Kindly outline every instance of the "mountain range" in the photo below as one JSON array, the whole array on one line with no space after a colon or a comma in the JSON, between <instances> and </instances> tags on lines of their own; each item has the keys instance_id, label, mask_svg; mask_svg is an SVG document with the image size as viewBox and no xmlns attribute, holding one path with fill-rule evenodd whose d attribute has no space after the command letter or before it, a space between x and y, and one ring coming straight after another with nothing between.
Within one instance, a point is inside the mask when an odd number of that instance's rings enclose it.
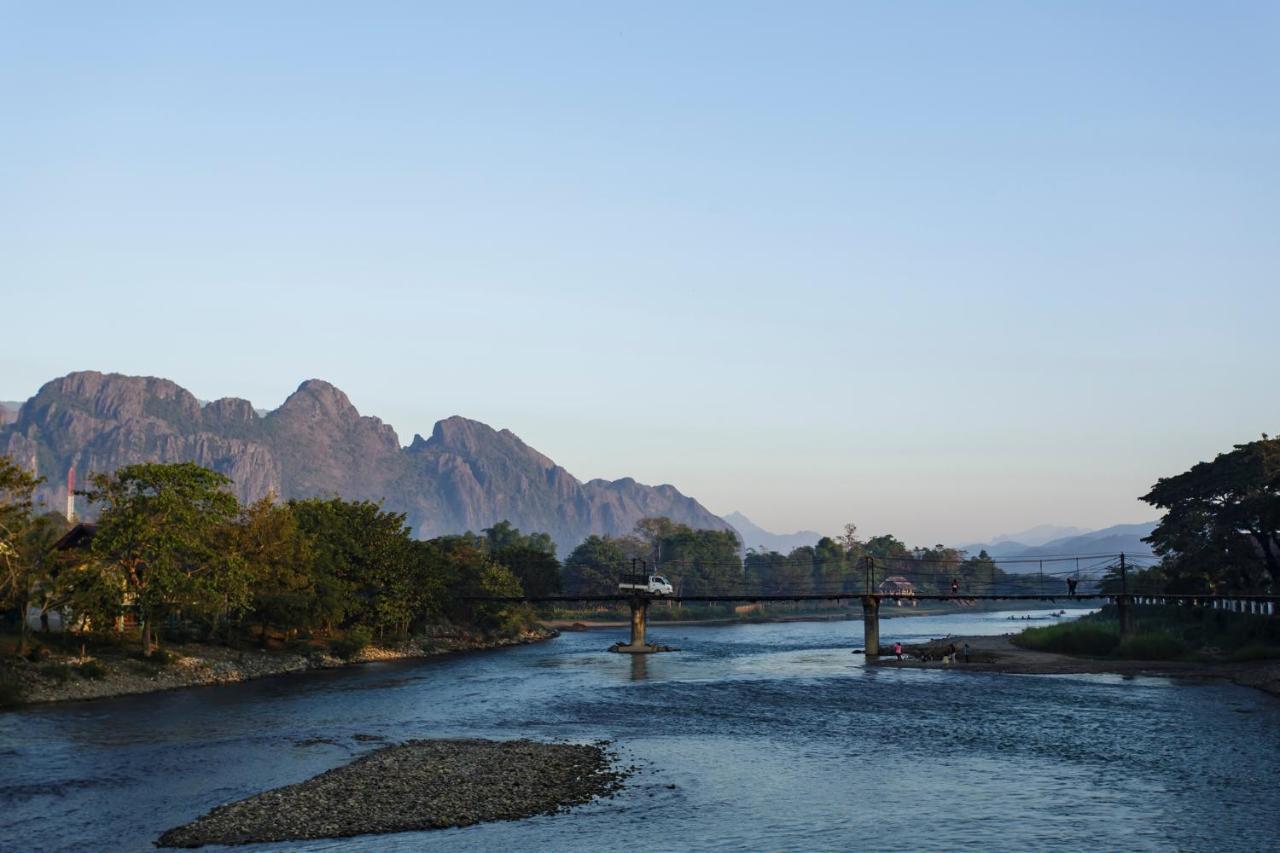
<instances>
[{"instance_id":1,"label":"mountain range","mask_svg":"<svg viewBox=\"0 0 1280 853\"><path fill-rule=\"evenodd\" d=\"M52 380L0 424L0 452L37 469L47 480L35 497L52 508L65 507L67 471L74 465L81 483L89 472L109 472L130 463L193 461L229 476L239 499L250 502L271 494L284 498L328 496L382 501L387 509L403 513L418 537L481 530L504 519L523 530L549 532L563 555L590 534L626 535L643 516L666 516L697 529L729 529L729 524L671 485L647 486L630 479L580 481L511 432L457 416L436 422L429 438L417 435L403 448L394 430L379 419L361 415L341 390L319 379L306 380L280 407L262 415L246 400L228 397L204 403L170 380L83 371Z\"/></svg>"},{"instance_id":2,"label":"mountain range","mask_svg":"<svg viewBox=\"0 0 1280 853\"><path fill-rule=\"evenodd\" d=\"M740 512L736 511L723 517L737 532L745 550L754 549L761 551L776 551L785 555L795 548L816 545L822 534L807 529L788 534L776 534L761 528Z\"/></svg>"},{"instance_id":3,"label":"mountain range","mask_svg":"<svg viewBox=\"0 0 1280 853\"><path fill-rule=\"evenodd\" d=\"M1015 533L998 535L989 540L993 543L1009 542L1020 543L1026 546L1039 546L1055 540L1076 536L1084 535L1092 531L1083 528L1048 524L1043 524Z\"/></svg>"},{"instance_id":4,"label":"mountain range","mask_svg":"<svg viewBox=\"0 0 1280 853\"><path fill-rule=\"evenodd\" d=\"M1116 525L1075 535L1070 535L1050 540L1039 545L1010 540L965 545L962 549L974 556L984 549L993 558L1025 557L1034 559L1065 555L1107 555L1123 553L1135 557L1154 557L1150 544L1141 540L1151 533L1157 522ZM1003 567L1010 571L1036 571L1038 567L1033 564L1009 564Z\"/></svg>"}]
</instances>

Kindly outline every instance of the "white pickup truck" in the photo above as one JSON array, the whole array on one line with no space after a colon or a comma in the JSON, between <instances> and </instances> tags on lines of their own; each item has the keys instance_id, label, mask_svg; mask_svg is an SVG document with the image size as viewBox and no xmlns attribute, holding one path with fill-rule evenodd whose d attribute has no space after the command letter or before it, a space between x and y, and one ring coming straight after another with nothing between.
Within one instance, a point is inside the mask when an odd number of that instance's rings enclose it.
<instances>
[{"instance_id":1,"label":"white pickup truck","mask_svg":"<svg viewBox=\"0 0 1280 853\"><path fill-rule=\"evenodd\" d=\"M640 592L657 596L674 594L674 589L672 585L665 577L656 575L625 575L619 584L619 590L626 592Z\"/></svg>"}]
</instances>

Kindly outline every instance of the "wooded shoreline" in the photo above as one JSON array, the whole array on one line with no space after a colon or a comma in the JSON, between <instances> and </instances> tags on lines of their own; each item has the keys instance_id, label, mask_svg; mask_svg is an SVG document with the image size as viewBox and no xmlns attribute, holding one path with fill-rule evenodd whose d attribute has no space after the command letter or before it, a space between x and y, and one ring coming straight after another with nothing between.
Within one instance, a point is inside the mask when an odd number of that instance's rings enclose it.
<instances>
[{"instance_id":1,"label":"wooded shoreline","mask_svg":"<svg viewBox=\"0 0 1280 853\"><path fill-rule=\"evenodd\" d=\"M19 658L0 658L0 674L19 681L25 689L22 701L0 709L1 713L47 704L104 699L192 687L237 683L254 679L379 662L493 650L545 641L558 636L559 632L543 625L516 634L493 636L460 632L411 640L388 646L366 646L345 659L324 651L305 652L231 648L227 646L191 643L168 651L172 659L161 667L127 656L62 656L36 665ZM89 679L73 673L89 664L96 665L95 675ZM67 675L57 679L49 675L51 663Z\"/></svg>"}]
</instances>

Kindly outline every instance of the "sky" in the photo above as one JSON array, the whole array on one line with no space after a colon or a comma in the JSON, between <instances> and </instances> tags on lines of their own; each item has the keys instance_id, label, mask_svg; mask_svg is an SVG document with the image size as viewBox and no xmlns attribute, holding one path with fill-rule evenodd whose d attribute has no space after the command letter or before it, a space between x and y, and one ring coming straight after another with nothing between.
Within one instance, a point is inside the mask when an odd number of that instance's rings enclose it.
<instances>
[{"instance_id":1,"label":"sky","mask_svg":"<svg viewBox=\"0 0 1280 853\"><path fill-rule=\"evenodd\" d=\"M875 3L29 3L3 0L0 20L0 399L25 399L47 380L80 368L169 377L204 399L235 395L272 409L308 377L333 381L361 411L392 423L404 444L454 413L510 429L578 476L673 484L721 515L738 509L769 530L893 532L911 544L962 543L1043 523L1098 527L1156 517L1138 498L1156 480L1280 426L1280 5L1271 2Z\"/></svg>"}]
</instances>

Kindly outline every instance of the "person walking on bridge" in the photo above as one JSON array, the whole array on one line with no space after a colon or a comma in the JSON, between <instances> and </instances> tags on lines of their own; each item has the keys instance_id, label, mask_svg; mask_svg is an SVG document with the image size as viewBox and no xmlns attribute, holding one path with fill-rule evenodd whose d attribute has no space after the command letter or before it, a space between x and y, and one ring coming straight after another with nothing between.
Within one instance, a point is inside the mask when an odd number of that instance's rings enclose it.
<instances>
[{"instance_id":1,"label":"person walking on bridge","mask_svg":"<svg viewBox=\"0 0 1280 853\"><path fill-rule=\"evenodd\" d=\"M1066 581L1068 588L1069 595L1073 597L1075 596L1078 583L1077 579L1073 577L1068 577Z\"/></svg>"},{"instance_id":2,"label":"person walking on bridge","mask_svg":"<svg viewBox=\"0 0 1280 853\"><path fill-rule=\"evenodd\" d=\"M951 582L951 594L953 597L959 594L959 578L953 578Z\"/></svg>"},{"instance_id":3,"label":"person walking on bridge","mask_svg":"<svg viewBox=\"0 0 1280 853\"><path fill-rule=\"evenodd\" d=\"M901 642L896 642L894 646L894 652L898 661L901 661L902 659L903 648Z\"/></svg>"}]
</instances>

